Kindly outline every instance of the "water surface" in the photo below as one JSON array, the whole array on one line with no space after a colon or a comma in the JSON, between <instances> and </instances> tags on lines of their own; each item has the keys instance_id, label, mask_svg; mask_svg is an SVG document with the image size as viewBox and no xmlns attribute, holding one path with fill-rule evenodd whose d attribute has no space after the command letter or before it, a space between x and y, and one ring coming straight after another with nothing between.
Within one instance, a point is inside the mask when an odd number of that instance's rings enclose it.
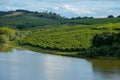
<instances>
[{"instance_id":1,"label":"water surface","mask_svg":"<svg viewBox=\"0 0 120 80\"><path fill-rule=\"evenodd\" d=\"M27 50L23 50L13 49L13 51L9 52L0 52L0 80L119 80L120 78L120 60L97 60L95 59L91 60L74 58L58 56L56 55L43 54L35 52L34 52Z\"/></svg>"}]
</instances>

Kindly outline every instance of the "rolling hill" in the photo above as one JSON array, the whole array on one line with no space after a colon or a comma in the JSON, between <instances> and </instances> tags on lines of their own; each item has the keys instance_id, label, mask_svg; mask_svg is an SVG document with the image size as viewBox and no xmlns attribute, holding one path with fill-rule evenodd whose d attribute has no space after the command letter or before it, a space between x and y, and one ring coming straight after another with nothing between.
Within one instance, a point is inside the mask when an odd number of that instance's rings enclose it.
<instances>
[{"instance_id":1,"label":"rolling hill","mask_svg":"<svg viewBox=\"0 0 120 80\"><path fill-rule=\"evenodd\" d=\"M0 25L1 29L0 33L0 41L3 42L10 40L10 41L13 45L14 43L23 47L26 46L31 46L33 49L33 47L39 50L40 49L45 50L43 51L49 50L54 52L51 53L55 54L73 56L78 56L76 57L83 55L88 57L101 56L107 56L111 57L112 56L119 57L120 39L119 40L120 26L120 18L91 18L71 19L63 17L55 13L51 12L35 12L24 10L17 10L15 11L10 11L6 12L0 11ZM10 28L14 29L12 34L10 35L3 34L12 29ZM64 52L62 53L57 53L53 51ZM99 45L99 42L102 42L101 45ZM108 44L104 44L105 41ZM69 53L71 52L75 53L73 54ZM3 27L8 27L6 28Z\"/></svg>"},{"instance_id":2,"label":"rolling hill","mask_svg":"<svg viewBox=\"0 0 120 80\"><path fill-rule=\"evenodd\" d=\"M85 18L81 19L77 19L73 20L65 17L63 17L58 14L51 12L35 12L24 10L18 10L14 11L10 11L4 12L5 11L0 11L0 27L6 26L8 27L20 29L25 29L37 27L46 27L50 26L48 27L54 26L69 25L69 26L78 25L88 25L99 24L114 23L118 23L120 22L120 18L94 18L90 19L92 18L83 19Z\"/></svg>"}]
</instances>

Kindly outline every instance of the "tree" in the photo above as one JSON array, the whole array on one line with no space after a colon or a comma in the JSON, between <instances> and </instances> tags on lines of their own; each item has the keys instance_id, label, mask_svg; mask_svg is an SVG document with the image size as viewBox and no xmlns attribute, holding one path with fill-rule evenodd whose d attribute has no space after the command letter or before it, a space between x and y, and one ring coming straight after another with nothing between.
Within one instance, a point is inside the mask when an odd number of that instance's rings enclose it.
<instances>
[{"instance_id":1,"label":"tree","mask_svg":"<svg viewBox=\"0 0 120 80\"><path fill-rule=\"evenodd\" d=\"M97 34L95 35L92 40L92 45L87 51L87 55L91 57L96 56L110 56L119 57L120 59L120 33L115 33L107 32L109 33Z\"/></svg>"},{"instance_id":2,"label":"tree","mask_svg":"<svg viewBox=\"0 0 120 80\"><path fill-rule=\"evenodd\" d=\"M118 15L117 18L120 18L120 15Z\"/></svg>"},{"instance_id":3,"label":"tree","mask_svg":"<svg viewBox=\"0 0 120 80\"><path fill-rule=\"evenodd\" d=\"M14 32L13 30L7 27L2 27L4 28L0 28L0 35L9 35Z\"/></svg>"},{"instance_id":4,"label":"tree","mask_svg":"<svg viewBox=\"0 0 120 80\"><path fill-rule=\"evenodd\" d=\"M114 16L113 15L109 15L108 18L114 18Z\"/></svg>"},{"instance_id":5,"label":"tree","mask_svg":"<svg viewBox=\"0 0 120 80\"><path fill-rule=\"evenodd\" d=\"M15 31L9 28L5 27L1 28L0 29L0 43L9 43L7 42L11 41L15 39Z\"/></svg>"},{"instance_id":6,"label":"tree","mask_svg":"<svg viewBox=\"0 0 120 80\"><path fill-rule=\"evenodd\" d=\"M90 19L91 19L95 18L91 16Z\"/></svg>"},{"instance_id":7,"label":"tree","mask_svg":"<svg viewBox=\"0 0 120 80\"><path fill-rule=\"evenodd\" d=\"M82 18L84 19L88 19L90 18L86 16L84 17Z\"/></svg>"},{"instance_id":8,"label":"tree","mask_svg":"<svg viewBox=\"0 0 120 80\"><path fill-rule=\"evenodd\" d=\"M30 11L21 9L19 9L14 12L21 12L30 13Z\"/></svg>"},{"instance_id":9,"label":"tree","mask_svg":"<svg viewBox=\"0 0 120 80\"><path fill-rule=\"evenodd\" d=\"M77 19L82 19L80 16L78 17L75 18Z\"/></svg>"},{"instance_id":10,"label":"tree","mask_svg":"<svg viewBox=\"0 0 120 80\"><path fill-rule=\"evenodd\" d=\"M0 43L8 43L9 41L8 36L4 35L0 35Z\"/></svg>"}]
</instances>

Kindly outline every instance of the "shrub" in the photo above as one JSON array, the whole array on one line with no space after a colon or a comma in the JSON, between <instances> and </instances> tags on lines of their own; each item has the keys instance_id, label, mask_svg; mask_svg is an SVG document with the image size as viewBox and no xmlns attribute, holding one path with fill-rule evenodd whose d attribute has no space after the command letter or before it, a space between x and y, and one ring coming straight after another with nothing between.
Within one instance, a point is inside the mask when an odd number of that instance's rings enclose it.
<instances>
[{"instance_id":1,"label":"shrub","mask_svg":"<svg viewBox=\"0 0 120 80\"><path fill-rule=\"evenodd\" d=\"M8 43L9 42L8 37L9 36L4 35L0 35L0 43Z\"/></svg>"}]
</instances>

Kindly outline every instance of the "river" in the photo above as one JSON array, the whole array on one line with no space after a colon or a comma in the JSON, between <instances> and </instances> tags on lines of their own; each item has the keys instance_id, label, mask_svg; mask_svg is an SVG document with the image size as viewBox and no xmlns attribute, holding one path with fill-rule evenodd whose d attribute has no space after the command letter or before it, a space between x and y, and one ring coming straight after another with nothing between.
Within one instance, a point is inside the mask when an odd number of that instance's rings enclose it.
<instances>
[{"instance_id":1,"label":"river","mask_svg":"<svg viewBox=\"0 0 120 80\"><path fill-rule=\"evenodd\" d=\"M0 52L0 80L120 80L120 60L109 60L89 59L74 58L68 57L59 56L55 55L45 54L40 53L27 50L24 50L14 49L9 52Z\"/></svg>"}]
</instances>

